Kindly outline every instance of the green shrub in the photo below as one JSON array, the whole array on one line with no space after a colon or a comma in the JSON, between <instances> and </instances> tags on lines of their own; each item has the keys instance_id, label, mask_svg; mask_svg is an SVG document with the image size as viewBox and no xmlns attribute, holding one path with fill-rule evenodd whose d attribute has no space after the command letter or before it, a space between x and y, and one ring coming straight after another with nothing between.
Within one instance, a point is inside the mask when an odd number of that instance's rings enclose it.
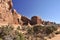
<instances>
[{"instance_id":1,"label":"green shrub","mask_svg":"<svg viewBox=\"0 0 60 40\"><path fill-rule=\"evenodd\" d=\"M20 26L19 27L18 25L17 30L20 30Z\"/></svg>"},{"instance_id":2,"label":"green shrub","mask_svg":"<svg viewBox=\"0 0 60 40\"><path fill-rule=\"evenodd\" d=\"M9 35L7 34L11 33L14 28L11 26L5 26L7 27L2 26L1 29L2 27L1 31L2 29L2 34L5 35Z\"/></svg>"},{"instance_id":3,"label":"green shrub","mask_svg":"<svg viewBox=\"0 0 60 40\"><path fill-rule=\"evenodd\" d=\"M24 35L23 34L18 32L19 31L15 31L15 33L16 35L14 40L25 40Z\"/></svg>"},{"instance_id":4,"label":"green shrub","mask_svg":"<svg viewBox=\"0 0 60 40\"><path fill-rule=\"evenodd\" d=\"M34 26L33 29L34 33L42 33L45 27L44 26L36 25L38 26Z\"/></svg>"},{"instance_id":5,"label":"green shrub","mask_svg":"<svg viewBox=\"0 0 60 40\"><path fill-rule=\"evenodd\" d=\"M25 40L24 37L25 36L21 33L19 33L16 29L15 31L13 27L8 25L9 26L4 26L0 27L0 37L4 40Z\"/></svg>"},{"instance_id":6,"label":"green shrub","mask_svg":"<svg viewBox=\"0 0 60 40\"><path fill-rule=\"evenodd\" d=\"M27 29L28 34L32 34L31 35L33 34L33 29L32 28L28 28L28 31Z\"/></svg>"},{"instance_id":7,"label":"green shrub","mask_svg":"<svg viewBox=\"0 0 60 40\"><path fill-rule=\"evenodd\" d=\"M53 26L49 26L45 28L47 29L45 31L47 35L48 35L57 30L57 27Z\"/></svg>"}]
</instances>

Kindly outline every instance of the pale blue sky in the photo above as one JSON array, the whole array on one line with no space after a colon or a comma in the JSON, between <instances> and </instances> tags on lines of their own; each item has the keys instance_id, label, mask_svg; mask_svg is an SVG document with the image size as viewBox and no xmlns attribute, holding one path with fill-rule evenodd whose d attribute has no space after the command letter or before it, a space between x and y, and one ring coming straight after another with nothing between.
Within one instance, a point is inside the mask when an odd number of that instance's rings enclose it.
<instances>
[{"instance_id":1,"label":"pale blue sky","mask_svg":"<svg viewBox=\"0 0 60 40\"><path fill-rule=\"evenodd\" d=\"M13 8L17 10L17 12L30 18L31 18L31 17L36 15L41 17L42 19L48 21L46 20L51 21L58 23L60 23L60 0L13 0Z\"/></svg>"}]
</instances>

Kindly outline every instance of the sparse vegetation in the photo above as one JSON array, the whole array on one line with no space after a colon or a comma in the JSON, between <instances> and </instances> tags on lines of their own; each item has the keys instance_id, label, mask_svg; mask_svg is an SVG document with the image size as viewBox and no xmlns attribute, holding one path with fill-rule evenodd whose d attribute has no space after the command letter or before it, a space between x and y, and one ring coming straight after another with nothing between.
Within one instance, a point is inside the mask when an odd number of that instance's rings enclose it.
<instances>
[{"instance_id":1,"label":"sparse vegetation","mask_svg":"<svg viewBox=\"0 0 60 40\"><path fill-rule=\"evenodd\" d=\"M24 26L25 27L20 30L20 27L18 25L17 30L14 30L13 26L7 25L6 26L2 26L0 27L0 40L24 40L28 38L28 39L33 39L34 40L34 37L36 40L39 39L39 40L45 40L45 38L43 38L48 36L48 37L51 37L50 35L52 35L53 32L57 30L57 27L54 26L40 26L40 25L37 25L32 27L29 27L27 26L26 27ZM24 29L27 33L26 34L23 34L20 32L19 31L23 31L23 29ZM54 34L60 33L60 32L58 32ZM27 38L24 37L27 36ZM46 36L46 35L48 35ZM19 30L19 31L18 30Z\"/></svg>"},{"instance_id":2,"label":"sparse vegetation","mask_svg":"<svg viewBox=\"0 0 60 40\"><path fill-rule=\"evenodd\" d=\"M21 33L19 33L16 29L15 31L13 27L8 25L9 26L4 26L0 27L0 40L25 40L23 36L25 36Z\"/></svg>"},{"instance_id":3,"label":"sparse vegetation","mask_svg":"<svg viewBox=\"0 0 60 40\"><path fill-rule=\"evenodd\" d=\"M18 25L17 30L20 30L20 26L19 27Z\"/></svg>"},{"instance_id":4,"label":"sparse vegetation","mask_svg":"<svg viewBox=\"0 0 60 40\"><path fill-rule=\"evenodd\" d=\"M35 36L34 37L38 38L39 37L43 39L44 40L46 40L43 38L51 35L52 35L53 32L57 30L57 27L53 26L43 26L37 25L29 29L28 30L28 34L31 35L31 34ZM53 35L54 35L54 34L53 33Z\"/></svg>"},{"instance_id":5,"label":"sparse vegetation","mask_svg":"<svg viewBox=\"0 0 60 40\"><path fill-rule=\"evenodd\" d=\"M29 32L27 33L33 35L33 30L34 29L30 28L27 30Z\"/></svg>"},{"instance_id":6,"label":"sparse vegetation","mask_svg":"<svg viewBox=\"0 0 60 40\"><path fill-rule=\"evenodd\" d=\"M45 27L44 26L36 25L38 26L34 26L33 29L34 33L42 33Z\"/></svg>"},{"instance_id":7,"label":"sparse vegetation","mask_svg":"<svg viewBox=\"0 0 60 40\"><path fill-rule=\"evenodd\" d=\"M57 27L53 26L49 26L47 27L46 28L45 33L48 35L57 30Z\"/></svg>"}]
</instances>

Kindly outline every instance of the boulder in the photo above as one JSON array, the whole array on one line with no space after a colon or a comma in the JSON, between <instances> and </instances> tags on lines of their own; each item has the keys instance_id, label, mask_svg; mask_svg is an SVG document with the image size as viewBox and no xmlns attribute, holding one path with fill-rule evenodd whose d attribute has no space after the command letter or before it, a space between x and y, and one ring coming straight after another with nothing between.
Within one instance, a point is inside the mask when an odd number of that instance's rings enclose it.
<instances>
[{"instance_id":1,"label":"boulder","mask_svg":"<svg viewBox=\"0 0 60 40\"><path fill-rule=\"evenodd\" d=\"M31 19L31 24L33 25L38 24L42 24L42 19L41 18L37 16L33 16Z\"/></svg>"}]
</instances>

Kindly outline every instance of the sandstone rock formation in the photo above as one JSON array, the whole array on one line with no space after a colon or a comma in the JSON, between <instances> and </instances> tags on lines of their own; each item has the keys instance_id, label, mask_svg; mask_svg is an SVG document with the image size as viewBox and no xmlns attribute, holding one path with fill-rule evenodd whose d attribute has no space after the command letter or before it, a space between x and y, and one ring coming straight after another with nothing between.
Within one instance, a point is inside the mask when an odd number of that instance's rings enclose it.
<instances>
[{"instance_id":1,"label":"sandstone rock formation","mask_svg":"<svg viewBox=\"0 0 60 40\"><path fill-rule=\"evenodd\" d=\"M41 24L45 25L50 24L54 24L51 22L46 21L48 22L44 21L43 22L41 18L37 16L33 16L31 19L30 21L30 19L26 17L21 15L22 14L17 13L15 9L13 9L13 7L12 0L0 0L0 24L15 24L24 25L28 25L32 24L30 25Z\"/></svg>"},{"instance_id":2,"label":"sandstone rock formation","mask_svg":"<svg viewBox=\"0 0 60 40\"><path fill-rule=\"evenodd\" d=\"M0 0L0 23L4 23L5 25L7 22L9 24L13 23L13 16L12 16L12 12L10 10L12 6L12 1L10 5L9 4L8 2L12 0ZM10 6L11 6L11 7Z\"/></svg>"},{"instance_id":3,"label":"sandstone rock formation","mask_svg":"<svg viewBox=\"0 0 60 40\"><path fill-rule=\"evenodd\" d=\"M42 24L42 19L41 18L37 16L33 16L31 19L31 24L33 25L38 24Z\"/></svg>"},{"instance_id":4,"label":"sandstone rock formation","mask_svg":"<svg viewBox=\"0 0 60 40\"><path fill-rule=\"evenodd\" d=\"M12 0L0 0L0 24L21 24L21 15L17 13L15 9L11 8L13 7Z\"/></svg>"},{"instance_id":5,"label":"sandstone rock formation","mask_svg":"<svg viewBox=\"0 0 60 40\"><path fill-rule=\"evenodd\" d=\"M15 9L13 11L12 9L13 21L15 24L20 24L21 22L21 15L17 13Z\"/></svg>"},{"instance_id":6,"label":"sandstone rock formation","mask_svg":"<svg viewBox=\"0 0 60 40\"><path fill-rule=\"evenodd\" d=\"M0 0L0 23L3 24L3 23L6 24L18 24L23 25L27 25L30 21L28 18L17 13L15 9L11 8L13 7L12 0Z\"/></svg>"},{"instance_id":7,"label":"sandstone rock formation","mask_svg":"<svg viewBox=\"0 0 60 40\"><path fill-rule=\"evenodd\" d=\"M27 25L31 22L30 19L26 18L28 17L22 16L21 15L21 19L23 23L23 25Z\"/></svg>"}]
</instances>

